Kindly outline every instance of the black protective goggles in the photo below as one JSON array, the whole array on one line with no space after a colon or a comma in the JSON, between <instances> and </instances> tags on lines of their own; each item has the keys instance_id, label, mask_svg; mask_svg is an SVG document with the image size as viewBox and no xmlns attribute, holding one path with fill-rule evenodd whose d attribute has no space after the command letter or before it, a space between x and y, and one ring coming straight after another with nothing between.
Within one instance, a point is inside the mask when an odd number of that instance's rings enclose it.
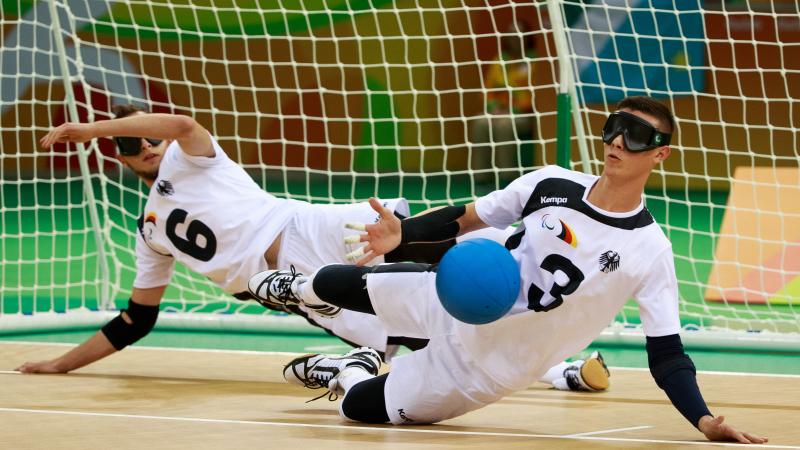
<instances>
[{"instance_id":1,"label":"black protective goggles","mask_svg":"<svg viewBox=\"0 0 800 450\"><path fill-rule=\"evenodd\" d=\"M116 137L114 138L119 154L125 156L138 156L141 152L141 138L137 137ZM160 144L162 140L147 138L143 138L152 145L156 146Z\"/></svg>"},{"instance_id":2,"label":"black protective goggles","mask_svg":"<svg viewBox=\"0 0 800 450\"><path fill-rule=\"evenodd\" d=\"M655 127L645 120L633 114L622 111L618 111L610 114L602 130L602 141L609 145L618 135L622 134L625 146L630 152L639 152L648 150L662 146L669 145L671 134L658 131Z\"/></svg>"}]
</instances>

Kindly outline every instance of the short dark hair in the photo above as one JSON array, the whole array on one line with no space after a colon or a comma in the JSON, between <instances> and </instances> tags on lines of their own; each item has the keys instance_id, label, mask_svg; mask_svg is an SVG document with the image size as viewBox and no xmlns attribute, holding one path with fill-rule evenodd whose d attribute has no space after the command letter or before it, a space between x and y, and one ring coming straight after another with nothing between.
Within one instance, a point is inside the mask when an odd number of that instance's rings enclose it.
<instances>
[{"instance_id":1,"label":"short dark hair","mask_svg":"<svg viewBox=\"0 0 800 450\"><path fill-rule=\"evenodd\" d=\"M657 118L662 122L669 126L669 130L660 130L674 135L676 127L674 116L668 106L650 97L644 96L629 96L619 101L616 106L616 110L627 109L638 111L651 115Z\"/></svg>"},{"instance_id":2,"label":"short dark hair","mask_svg":"<svg viewBox=\"0 0 800 450\"><path fill-rule=\"evenodd\" d=\"M141 108L131 104L118 104L112 106L111 111L116 119L123 118L134 114L138 112L147 113L147 111Z\"/></svg>"}]
</instances>

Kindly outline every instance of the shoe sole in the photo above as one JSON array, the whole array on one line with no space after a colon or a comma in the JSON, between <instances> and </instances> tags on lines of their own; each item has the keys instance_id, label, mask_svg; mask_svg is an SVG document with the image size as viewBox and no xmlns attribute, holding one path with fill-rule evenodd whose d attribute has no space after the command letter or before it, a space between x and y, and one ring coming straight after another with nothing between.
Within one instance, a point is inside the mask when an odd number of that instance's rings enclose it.
<instances>
[{"instance_id":1,"label":"shoe sole","mask_svg":"<svg viewBox=\"0 0 800 450\"><path fill-rule=\"evenodd\" d=\"M580 374L584 382L593 389L598 390L604 390L608 389L610 385L610 381L607 370L599 359L592 358L585 361L580 370Z\"/></svg>"}]
</instances>

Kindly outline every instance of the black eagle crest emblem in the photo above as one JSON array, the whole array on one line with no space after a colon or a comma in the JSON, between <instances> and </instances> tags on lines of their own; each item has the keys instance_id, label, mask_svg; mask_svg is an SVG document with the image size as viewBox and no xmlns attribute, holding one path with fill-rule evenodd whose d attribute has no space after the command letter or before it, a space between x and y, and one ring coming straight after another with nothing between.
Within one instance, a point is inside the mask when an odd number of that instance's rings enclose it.
<instances>
[{"instance_id":1,"label":"black eagle crest emblem","mask_svg":"<svg viewBox=\"0 0 800 450\"><path fill-rule=\"evenodd\" d=\"M170 181L166 180L159 180L156 187L158 193L162 196L169 196L174 193L174 189Z\"/></svg>"},{"instance_id":2,"label":"black eagle crest emblem","mask_svg":"<svg viewBox=\"0 0 800 450\"><path fill-rule=\"evenodd\" d=\"M619 267L620 263L620 257L618 253L614 251L607 251L600 255L599 259L600 267L601 272L605 273L609 273L615 271Z\"/></svg>"}]
</instances>

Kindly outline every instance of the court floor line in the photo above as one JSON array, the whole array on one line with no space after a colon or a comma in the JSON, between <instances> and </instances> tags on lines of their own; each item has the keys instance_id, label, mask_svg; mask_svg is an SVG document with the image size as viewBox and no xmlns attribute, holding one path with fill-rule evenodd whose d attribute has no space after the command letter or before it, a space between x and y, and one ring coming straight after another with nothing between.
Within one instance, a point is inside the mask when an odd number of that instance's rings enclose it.
<instances>
[{"instance_id":1,"label":"court floor line","mask_svg":"<svg viewBox=\"0 0 800 450\"><path fill-rule=\"evenodd\" d=\"M785 374L763 373L740 372L714 371L698 370L697 373L714 375L737 376L758 376L765 377L788 378L800 378L800 374ZM609 366L609 369L618 370L649 372L649 368L621 367Z\"/></svg>"},{"instance_id":2,"label":"court floor line","mask_svg":"<svg viewBox=\"0 0 800 450\"><path fill-rule=\"evenodd\" d=\"M629 431L643 429L653 428L653 426L645 425L640 426L621 428L601 430L589 432L577 433L566 435L563 437L569 437L590 436L594 435L610 433L624 431Z\"/></svg>"},{"instance_id":3,"label":"court floor line","mask_svg":"<svg viewBox=\"0 0 800 450\"><path fill-rule=\"evenodd\" d=\"M224 353L252 355L281 355L289 357L296 356L305 353L291 352L267 351L241 350L215 349L157 347L159 346L132 346L125 349L127 351L152 350L170 351ZM701 371L697 373L716 375L745 376L771 377L784 378L796 378L800 379L800 374L784 374L762 373L738 372L714 371ZM49 345L60 347L74 347L79 344L29 341L8 341L0 339L0 345L6 344ZM609 369L616 371L649 371L649 368L641 368L610 366Z\"/></svg>"},{"instance_id":4,"label":"court floor line","mask_svg":"<svg viewBox=\"0 0 800 450\"><path fill-rule=\"evenodd\" d=\"M268 426L275 427L330 429L343 430L353 430L371 432L406 433L498 437L510 437L540 439L556 439L617 442L708 446L721 447L735 446L741 448L741 444L723 442L690 441L635 438L622 438L591 436L555 435L523 433L485 432L458 431L431 429L424 429L396 426L327 425L321 424L272 422L188 417L141 415L58 410L47 410L12 408L0 407L0 412L38 414L117 418L143 420L155 420L222 424ZM800 450L800 446L792 446L763 444L756 448L795 449Z\"/></svg>"}]
</instances>

